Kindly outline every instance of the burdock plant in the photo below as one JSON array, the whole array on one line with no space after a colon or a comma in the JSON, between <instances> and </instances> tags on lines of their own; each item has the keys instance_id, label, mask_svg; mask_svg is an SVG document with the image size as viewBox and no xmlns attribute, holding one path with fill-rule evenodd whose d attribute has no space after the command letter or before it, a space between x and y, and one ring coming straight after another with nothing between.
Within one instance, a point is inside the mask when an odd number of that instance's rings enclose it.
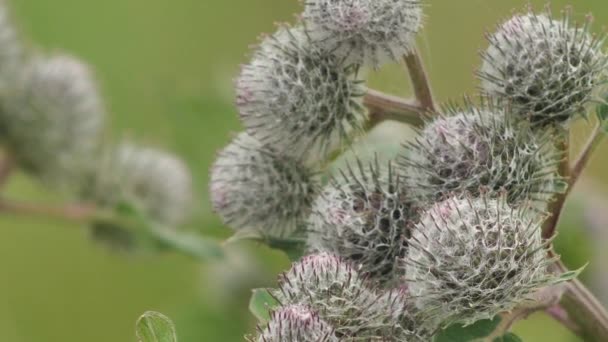
<instances>
[{"instance_id":1,"label":"burdock plant","mask_svg":"<svg viewBox=\"0 0 608 342\"><path fill-rule=\"evenodd\" d=\"M272 317L267 326L261 329L260 336L256 339L250 341L267 342L298 341L336 342L340 340L335 335L332 327L320 318L317 312L305 306L295 305L285 307L274 311L271 315Z\"/></svg>"},{"instance_id":2,"label":"burdock plant","mask_svg":"<svg viewBox=\"0 0 608 342\"><path fill-rule=\"evenodd\" d=\"M410 224L417 213L401 178L392 165L382 165L377 161L365 166L360 160L356 165L350 166L329 183L313 204L313 209L308 222L307 249L310 253L327 251L338 254L358 265L359 271L368 275L372 280L384 285L394 285L400 281L399 257L406 254L408 238L410 234Z\"/></svg>"},{"instance_id":3,"label":"burdock plant","mask_svg":"<svg viewBox=\"0 0 608 342\"><path fill-rule=\"evenodd\" d=\"M578 271L567 271L551 245L564 201L603 135L604 120L608 109L602 98L608 74L608 58L604 50L604 37L592 34L590 18L578 24L569 9L556 19L548 8L536 13L531 7L507 20L491 35L478 72L482 93L438 108L414 41L424 21L422 1L346 0L306 0L297 22L290 26L283 25L262 40L237 80L237 105L246 131L221 152L212 171L210 190L215 209L237 233L233 239L252 237L286 251L295 264L279 278L278 288L255 292L251 308L263 322L257 341L283 340L288 341L450 341L468 336L490 341L517 338L508 331L515 321L535 311L546 310L579 335L592 340L608 339L608 315L576 278ZM365 138L365 134L384 121L398 121L412 125L418 135L405 142L394 160L355 158L341 167L333 165L337 156ZM410 74L415 97L409 101L365 87L366 72L403 59ZM570 124L595 109L599 115L598 127L579 159L570 164L568 142ZM273 311L267 324L259 311Z\"/></svg>"},{"instance_id":4,"label":"burdock plant","mask_svg":"<svg viewBox=\"0 0 608 342\"><path fill-rule=\"evenodd\" d=\"M540 13L535 13L529 8L526 13L516 15L500 25L497 31L488 37L489 47L483 54L483 63L479 71L483 91L488 94L509 99L512 103L517 115L526 116L535 124L542 125L568 123L578 116L584 116L586 106L593 101L599 86L605 82L605 71L608 66L606 56L603 50L604 36L595 36L590 33L591 17L587 18L582 24L574 22L569 9L556 19L548 9Z\"/></svg>"},{"instance_id":5,"label":"burdock plant","mask_svg":"<svg viewBox=\"0 0 608 342\"><path fill-rule=\"evenodd\" d=\"M489 37L478 71L481 96L469 96L460 104L437 106L416 43L417 33L423 28L425 3L415 0L306 0L296 22L262 38L236 80L236 105L244 128L218 155L210 173L210 200L219 217L236 232L229 242L251 238L285 251L294 263L278 280L277 288L255 290L250 307L260 322L258 331L247 337L250 341L292 341L305 342L362 341L439 342L460 340L509 341L518 340L509 330L515 321L542 310L588 341L608 341L608 313L565 266L551 245L565 200L605 133L608 110L604 85L608 79L608 62L603 35L593 35L589 17L579 23L570 10L556 18L548 8L537 12L529 7L499 25ZM223 244L177 229L190 221L193 197L191 175L184 163L169 153L131 143L114 144L107 136L103 100L90 67L72 56L27 52L2 7L0 11L0 140L3 150L0 172L0 186L18 169L78 202L74 205L46 207L0 199L0 211L58 217L84 223L96 238L131 251L160 251L170 249L201 258L221 257ZM416 137L404 141L394 160L355 158L339 167L338 156L354 149L380 122L399 121L415 128ZM366 76L386 64L401 62L408 68L415 98L403 99L366 87ZM571 163L568 143L571 124L596 110L598 123L581 155ZM168 318L147 312L137 324L140 341L176 341Z\"/></svg>"},{"instance_id":6,"label":"burdock plant","mask_svg":"<svg viewBox=\"0 0 608 342\"><path fill-rule=\"evenodd\" d=\"M411 237L409 252L403 263L410 292L416 299L418 308L429 311L435 319L444 324L459 322L471 324L481 319L490 319L502 312L510 311L525 302L533 300L533 295L540 289L549 285L559 283L560 278L550 272L549 267L552 259L546 257L551 240L543 240L541 236L542 217L525 206L510 206L504 195L493 198L486 193L475 198L465 195L449 198L435 204L422 214Z\"/></svg>"},{"instance_id":7,"label":"burdock plant","mask_svg":"<svg viewBox=\"0 0 608 342\"><path fill-rule=\"evenodd\" d=\"M403 177L416 200L431 205L435 202L444 199L454 192L460 193L467 192L478 195L481 189L496 194L505 191L509 202L517 204L527 201L535 201L545 204L557 193L564 190L563 181L557 171L563 156L555 144L555 135L560 134L553 129L536 130L527 122L514 117L513 109L509 102L482 97L478 105L466 99L464 106L456 105L448 105L427 122L416 138L406 144L406 149L398 160L402 167Z\"/></svg>"}]
</instances>

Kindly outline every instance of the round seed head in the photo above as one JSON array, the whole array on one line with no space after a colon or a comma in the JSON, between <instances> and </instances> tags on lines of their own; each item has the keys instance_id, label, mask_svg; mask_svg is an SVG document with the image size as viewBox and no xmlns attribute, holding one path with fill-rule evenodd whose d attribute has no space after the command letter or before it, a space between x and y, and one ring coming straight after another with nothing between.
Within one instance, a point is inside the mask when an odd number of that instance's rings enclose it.
<instances>
[{"instance_id":1,"label":"round seed head","mask_svg":"<svg viewBox=\"0 0 608 342\"><path fill-rule=\"evenodd\" d=\"M408 222L413 218L415 211L409 201L404 185L390 163L386 166L382 166L377 162L364 165L360 160L355 167L348 166L340 175L332 180L313 204L313 210L308 222L308 249L313 252L327 251L338 255L354 263L360 272L369 276L371 281L390 286L399 280L400 272L398 261L405 253L407 248L405 240L410 234Z\"/></svg>"},{"instance_id":2,"label":"round seed head","mask_svg":"<svg viewBox=\"0 0 608 342\"><path fill-rule=\"evenodd\" d=\"M319 316L334 327L336 336L340 338L359 340L375 340L398 334L405 334L400 324L406 310L405 295L403 291L396 290L385 293L378 293L369 288L369 283L361 277L352 265L345 260L334 255L325 253L321 253L305 257L279 278L279 289L274 291L273 295L284 305L306 305L318 312Z\"/></svg>"},{"instance_id":3,"label":"round seed head","mask_svg":"<svg viewBox=\"0 0 608 342\"><path fill-rule=\"evenodd\" d=\"M414 49L416 34L422 28L423 14L421 0L305 0L304 20L313 40L323 47L348 63L363 64L377 67L388 61L397 60Z\"/></svg>"},{"instance_id":4,"label":"round seed head","mask_svg":"<svg viewBox=\"0 0 608 342\"><path fill-rule=\"evenodd\" d=\"M289 305L291 306L282 307L271 313L271 318L268 324L260 333L257 342L282 342L286 341L301 342L338 342L339 340L334 334L334 330L329 324L322 320L316 312L307 306L297 305Z\"/></svg>"},{"instance_id":5,"label":"round seed head","mask_svg":"<svg viewBox=\"0 0 608 342\"><path fill-rule=\"evenodd\" d=\"M151 148L137 146L129 143L123 143L104 154L96 166L88 189L84 190L83 197L92 200L102 207L114 208L122 203L132 205L144 215L157 223L172 227L176 227L186 222L190 217L193 206L192 179L188 167L179 159L175 156L166 152Z\"/></svg>"},{"instance_id":6,"label":"round seed head","mask_svg":"<svg viewBox=\"0 0 608 342\"><path fill-rule=\"evenodd\" d=\"M214 208L227 225L238 231L247 230L255 231L269 237L287 237L293 234L301 225L309 214L312 202L316 193L317 186L312 173L292 157L276 154L274 150L264 145L247 133L241 133L220 153L211 171L210 193Z\"/></svg>"},{"instance_id":7,"label":"round seed head","mask_svg":"<svg viewBox=\"0 0 608 342\"><path fill-rule=\"evenodd\" d=\"M362 131L367 117L360 100L365 91L361 81L356 78L357 69L351 67L347 67L331 54L322 51L310 41L302 28L289 28L283 27L275 34L263 40L250 63L244 67L236 85L237 105L243 122L249 134L278 152L306 160L313 163L326 159L327 155Z\"/></svg>"},{"instance_id":8,"label":"round seed head","mask_svg":"<svg viewBox=\"0 0 608 342\"><path fill-rule=\"evenodd\" d=\"M28 62L23 71L17 86L4 99L2 115L6 129L6 142L23 170L53 185L72 186L82 179L83 169L87 167L96 155L104 128L104 110L94 81L88 67L75 58L60 55L48 58L38 57Z\"/></svg>"},{"instance_id":9,"label":"round seed head","mask_svg":"<svg viewBox=\"0 0 608 342\"><path fill-rule=\"evenodd\" d=\"M530 200L543 206L560 190L561 180L558 175L558 165L562 157L554 142L557 132L552 129L542 130L532 130L528 122L512 117L510 108L498 102L488 100L479 105L468 104L463 108L455 106L448 108L445 114L437 117L426 125L415 140L407 144L408 151L401 156L400 160L408 187L420 202L431 203L443 199L451 193L465 193L478 194L480 189L486 189L491 193L506 192L509 203L517 203Z\"/></svg>"},{"instance_id":10,"label":"round seed head","mask_svg":"<svg viewBox=\"0 0 608 342\"><path fill-rule=\"evenodd\" d=\"M508 311L529 300L536 291L557 281L548 268L553 261L546 256L549 243L541 239L541 226L543 218L535 212L522 207L509 207L504 198L492 199L483 196L479 198L455 197L436 204L423 214L413 232L408 255L404 260L409 289L419 309L430 314L443 324L447 325L455 322L471 324L478 320L492 318L500 312Z\"/></svg>"},{"instance_id":11,"label":"round seed head","mask_svg":"<svg viewBox=\"0 0 608 342\"><path fill-rule=\"evenodd\" d=\"M483 91L490 95L506 98L513 103L515 114L529 118L534 124L543 125L555 123L564 123L575 117L585 113L585 105L592 99L595 92L607 79L608 56L602 51L605 37L595 37L590 34L590 19L583 26L573 23L567 11L561 20L552 18L550 12L542 14L535 14L531 12L513 17L498 28L497 32L489 37L490 46L483 54L483 64L479 73L482 83Z\"/></svg>"}]
</instances>

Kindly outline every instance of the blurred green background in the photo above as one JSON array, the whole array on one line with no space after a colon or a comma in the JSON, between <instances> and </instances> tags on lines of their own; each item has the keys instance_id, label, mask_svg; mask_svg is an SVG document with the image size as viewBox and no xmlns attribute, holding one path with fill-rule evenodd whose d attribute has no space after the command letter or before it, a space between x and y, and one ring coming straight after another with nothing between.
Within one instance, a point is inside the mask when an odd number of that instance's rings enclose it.
<instances>
[{"instance_id":1,"label":"blurred green background","mask_svg":"<svg viewBox=\"0 0 608 342\"><path fill-rule=\"evenodd\" d=\"M223 237L229 234L211 212L207 194L207 171L216 153L240 128L233 105L232 80L248 57L249 47L260 33L272 32L275 22L291 21L300 8L296 0L9 0L10 9L25 38L46 50L68 52L84 59L95 68L110 112L113 134L118 137L125 135L175 152L187 160L195 175L199 212L194 225L203 232ZM252 330L253 320L247 312L248 287L272 286L277 273L289 264L283 255L255 245L234 246L227 262L210 261L202 264L179 255L150 256L114 254L92 242L83 227L59 222L2 216L0 222L0 341L23 342L54 341L120 342L135 341L133 324L140 313L151 309L161 311L175 319L182 342L205 341L242 341L243 334ZM427 24L419 42L438 98L443 101L476 91L473 70L479 63L478 50L484 48L483 33L527 2L523 0L427 0ZM592 264L585 274L585 279L599 283L593 273L601 259L591 248L583 221L587 205L574 201L570 208L559 243L569 263L576 267L592 258ZM564 330L540 314L518 325L517 329L527 341L577 341ZM18 174L8 186L7 197L59 204L63 199ZM407 75L397 65L382 69L371 81L374 86L398 94L408 95ZM572 0L577 19L592 11L598 21L596 28L608 23L608 3L604 0ZM587 178L600 177L608 172L608 160L603 149L595 160ZM569 2L553 0L551 5L556 12ZM587 188L577 190L581 201L589 198ZM531 1L538 9L545 1ZM606 187L601 183L594 191Z\"/></svg>"}]
</instances>

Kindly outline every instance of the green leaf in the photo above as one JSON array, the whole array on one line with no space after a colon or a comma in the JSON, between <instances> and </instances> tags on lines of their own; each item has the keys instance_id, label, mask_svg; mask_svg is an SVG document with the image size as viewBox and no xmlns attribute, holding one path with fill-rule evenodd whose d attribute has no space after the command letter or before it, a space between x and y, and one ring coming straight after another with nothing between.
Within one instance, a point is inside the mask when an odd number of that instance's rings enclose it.
<instances>
[{"instance_id":1,"label":"green leaf","mask_svg":"<svg viewBox=\"0 0 608 342\"><path fill-rule=\"evenodd\" d=\"M259 323L263 324L269 321L270 317L270 311L274 308L279 304L276 299L272 297L267 289L254 289L250 300L249 307L250 312L256 317Z\"/></svg>"},{"instance_id":2,"label":"green leaf","mask_svg":"<svg viewBox=\"0 0 608 342\"><path fill-rule=\"evenodd\" d=\"M304 253L305 245L304 239L300 238L279 238L267 236L263 236L260 232L251 230L242 230L237 232L226 241L225 244L230 244L242 241L255 241L264 243L271 248L283 251L291 261L298 261Z\"/></svg>"},{"instance_id":3,"label":"green leaf","mask_svg":"<svg viewBox=\"0 0 608 342\"><path fill-rule=\"evenodd\" d=\"M600 121L604 121L608 120L608 105L607 103L603 103L599 105L598 105L596 110L597 114L598 117Z\"/></svg>"},{"instance_id":4,"label":"green leaf","mask_svg":"<svg viewBox=\"0 0 608 342\"><path fill-rule=\"evenodd\" d=\"M438 342L469 342L478 340L489 336L496 330L501 320L498 316L491 320L481 320L471 325L465 326L458 324L454 324L439 332L433 341Z\"/></svg>"},{"instance_id":5,"label":"green leaf","mask_svg":"<svg viewBox=\"0 0 608 342\"><path fill-rule=\"evenodd\" d=\"M148 311L139 318L136 324L136 335L139 342L177 342L177 338L173 322L166 316L158 312Z\"/></svg>"},{"instance_id":6,"label":"green leaf","mask_svg":"<svg viewBox=\"0 0 608 342\"><path fill-rule=\"evenodd\" d=\"M602 126L603 131L608 134L608 96L606 96L603 103L599 104L596 108L596 110L597 116Z\"/></svg>"},{"instance_id":7,"label":"green leaf","mask_svg":"<svg viewBox=\"0 0 608 342\"><path fill-rule=\"evenodd\" d=\"M507 333L507 334L501 337L495 338L493 342L523 342L523 340L519 337L516 335L512 333Z\"/></svg>"},{"instance_id":8,"label":"green leaf","mask_svg":"<svg viewBox=\"0 0 608 342\"><path fill-rule=\"evenodd\" d=\"M150 232L155 239L161 244L161 247L181 252L183 254L190 256L199 260L205 260L223 258L224 256L224 250L218 241L204 237L199 234L184 232L179 231L165 227L154 227L150 226Z\"/></svg>"},{"instance_id":9,"label":"green leaf","mask_svg":"<svg viewBox=\"0 0 608 342\"><path fill-rule=\"evenodd\" d=\"M123 200L118 202L114 209L117 214L128 217L132 217L139 216L140 214L134 205L126 201Z\"/></svg>"},{"instance_id":10,"label":"green leaf","mask_svg":"<svg viewBox=\"0 0 608 342\"><path fill-rule=\"evenodd\" d=\"M243 241L263 241L263 236L258 231L245 229L243 230L239 230L224 242L225 245L236 243Z\"/></svg>"},{"instance_id":11,"label":"green leaf","mask_svg":"<svg viewBox=\"0 0 608 342\"><path fill-rule=\"evenodd\" d=\"M285 253L291 262L296 262L301 259L304 254L304 249L287 249L289 250L284 250Z\"/></svg>"},{"instance_id":12,"label":"green leaf","mask_svg":"<svg viewBox=\"0 0 608 342\"><path fill-rule=\"evenodd\" d=\"M114 209L121 219L119 223L114 224L122 230L122 235L118 234L119 230L108 231L108 234L113 232L114 234L108 237L124 237L116 242L130 243L128 246L134 249L156 252L170 250L175 251L194 258L200 260L218 259L224 257L224 251L219 242L213 239L207 238L199 234L178 230L171 227L162 226L150 220L133 205L122 200Z\"/></svg>"},{"instance_id":13,"label":"green leaf","mask_svg":"<svg viewBox=\"0 0 608 342\"><path fill-rule=\"evenodd\" d=\"M553 184L554 184L554 188L555 192L560 194L564 194L566 193L569 186L569 183L566 181L559 180L555 180Z\"/></svg>"},{"instance_id":14,"label":"green leaf","mask_svg":"<svg viewBox=\"0 0 608 342\"><path fill-rule=\"evenodd\" d=\"M568 271L561 274L558 278L557 283L567 282L577 278L587 266L589 264L586 264L580 268L576 270Z\"/></svg>"},{"instance_id":15,"label":"green leaf","mask_svg":"<svg viewBox=\"0 0 608 342\"><path fill-rule=\"evenodd\" d=\"M298 261L303 255L305 250L305 243L303 239L277 239L271 238L267 239L267 243L271 248L280 250L284 252L292 262Z\"/></svg>"},{"instance_id":16,"label":"green leaf","mask_svg":"<svg viewBox=\"0 0 608 342\"><path fill-rule=\"evenodd\" d=\"M94 221L90 224L90 234L92 239L97 242L113 250L116 250L124 252L132 252L136 247L137 242L135 235L129 230L111 221L99 219Z\"/></svg>"}]
</instances>

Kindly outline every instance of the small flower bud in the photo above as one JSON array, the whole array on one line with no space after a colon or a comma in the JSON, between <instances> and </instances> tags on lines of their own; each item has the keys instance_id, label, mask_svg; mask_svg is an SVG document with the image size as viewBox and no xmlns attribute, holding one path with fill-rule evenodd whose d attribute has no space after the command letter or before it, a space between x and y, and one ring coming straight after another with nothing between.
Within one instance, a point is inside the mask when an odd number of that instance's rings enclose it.
<instances>
[{"instance_id":1,"label":"small flower bud","mask_svg":"<svg viewBox=\"0 0 608 342\"><path fill-rule=\"evenodd\" d=\"M76 59L68 56L56 56L48 58L38 57L30 61L22 72L18 85L5 97L3 105L3 119L6 126L6 140L20 167L31 174L54 185L69 186L81 179L83 169L87 167L96 155L104 128L104 110L94 81L88 67Z\"/></svg>"},{"instance_id":2,"label":"small flower bud","mask_svg":"<svg viewBox=\"0 0 608 342\"><path fill-rule=\"evenodd\" d=\"M607 80L608 56L602 51L605 37L594 37L589 32L590 20L581 26L572 24L570 14L566 12L562 20L555 20L547 9L547 13L537 15L531 12L513 17L498 28L497 32L489 37L490 46L483 54L483 64L479 73L482 83L483 91L491 95L505 98L512 102L516 114L527 117L535 124L543 125L568 122L576 116L584 115L585 111L584 107L592 98L595 90Z\"/></svg>"},{"instance_id":3,"label":"small flower bud","mask_svg":"<svg viewBox=\"0 0 608 342\"><path fill-rule=\"evenodd\" d=\"M390 60L397 60L414 49L416 34L421 29L423 16L421 0L310 0L305 2L304 20L313 40L348 63L365 64L377 67Z\"/></svg>"},{"instance_id":4,"label":"small flower bud","mask_svg":"<svg viewBox=\"0 0 608 342\"><path fill-rule=\"evenodd\" d=\"M90 193L86 195L103 207L114 207L124 202L132 205L144 215L157 223L172 227L176 227L184 223L189 219L193 206L192 181L189 169L181 160L170 154L156 149L141 147L128 143L123 143L107 153L97 166L93 178L93 189L85 190Z\"/></svg>"},{"instance_id":5,"label":"small flower bud","mask_svg":"<svg viewBox=\"0 0 608 342\"><path fill-rule=\"evenodd\" d=\"M391 285L400 278L398 262L407 250L405 239L410 236L408 224L416 211L412 207L401 179L390 164L381 167L377 161L365 166L360 160L354 169L349 165L346 171L331 181L314 203L308 226L308 249L313 252L327 251L338 255L354 263L362 274L369 275L370 280L385 285Z\"/></svg>"},{"instance_id":6,"label":"small flower bud","mask_svg":"<svg viewBox=\"0 0 608 342\"><path fill-rule=\"evenodd\" d=\"M264 145L247 133L240 133L219 155L211 171L210 192L214 209L221 216L225 223L237 231L250 230L272 237L288 237L298 229L310 212L311 205L315 195L317 186L312 172L295 160L287 156L276 154L274 150Z\"/></svg>"},{"instance_id":7,"label":"small flower bud","mask_svg":"<svg viewBox=\"0 0 608 342\"><path fill-rule=\"evenodd\" d=\"M506 191L509 204L529 200L545 205L559 189L560 180L557 169L562 156L554 144L556 132L551 129L538 131L532 130L528 122L512 117L509 106L489 100L479 105L474 105L468 102L465 108L454 107L448 108L446 114L437 117L426 125L415 140L407 144L408 149L400 158L408 188L422 203L431 203L443 199L451 193L471 193L475 196L483 187L492 193Z\"/></svg>"},{"instance_id":8,"label":"small flower bud","mask_svg":"<svg viewBox=\"0 0 608 342\"><path fill-rule=\"evenodd\" d=\"M244 67L236 85L238 110L248 133L266 145L270 146L279 153L305 159L313 163L323 160L333 151L362 131L367 117L360 100L365 91L361 80L357 80L355 68L345 66L333 55L323 52L309 40L302 28L291 28L281 27L277 33L263 40L250 63Z\"/></svg>"},{"instance_id":9,"label":"small flower bud","mask_svg":"<svg viewBox=\"0 0 608 342\"><path fill-rule=\"evenodd\" d=\"M544 218L536 212L523 207L509 207L504 198L490 199L484 196L474 199L462 196L451 198L436 204L423 214L410 239L408 255L404 260L409 289L419 309L429 313L445 325L456 322L470 324L478 320L492 318L499 313L510 310L531 299L533 294L539 289L556 282L556 277L551 274L548 268L552 261L547 255L548 244L541 237L541 225Z\"/></svg>"},{"instance_id":10,"label":"small flower bud","mask_svg":"<svg viewBox=\"0 0 608 342\"><path fill-rule=\"evenodd\" d=\"M368 287L369 283L361 277L351 264L344 260L331 254L322 253L304 257L301 261L293 265L291 269L280 277L279 284L279 289L274 291L273 295L284 305L306 305L318 312L320 317L335 327L336 336L347 339L351 338L357 340L372 340L404 332L400 322L405 312L405 299L404 292L396 290L385 293L377 293Z\"/></svg>"},{"instance_id":11,"label":"small flower bud","mask_svg":"<svg viewBox=\"0 0 608 342\"><path fill-rule=\"evenodd\" d=\"M289 305L291 306L282 307L271 313L271 318L267 326L261 331L257 341L260 342L284 342L288 341L301 342L338 342L339 340L334 334L334 330L329 324L322 320L316 312L308 307L299 305Z\"/></svg>"}]
</instances>

